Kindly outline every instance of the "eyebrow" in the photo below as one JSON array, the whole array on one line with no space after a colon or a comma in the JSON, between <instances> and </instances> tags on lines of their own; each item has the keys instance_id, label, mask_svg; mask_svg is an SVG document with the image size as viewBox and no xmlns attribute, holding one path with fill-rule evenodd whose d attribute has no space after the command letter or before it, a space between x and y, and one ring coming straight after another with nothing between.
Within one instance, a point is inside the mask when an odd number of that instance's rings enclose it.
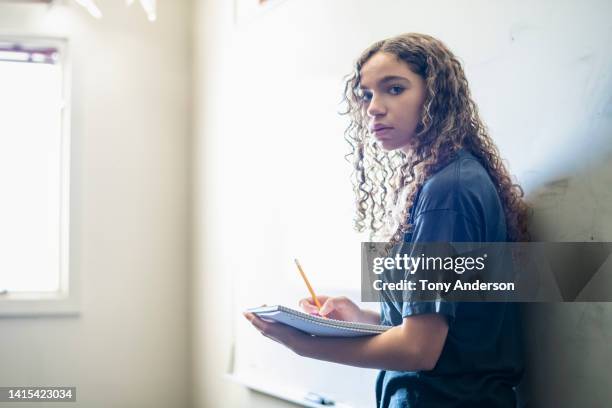
<instances>
[{"instance_id":1,"label":"eyebrow","mask_svg":"<svg viewBox=\"0 0 612 408\"><path fill-rule=\"evenodd\" d=\"M384 77L377 83L382 84L396 80L401 80L409 82L411 81L404 77L393 75L389 75ZM359 88L363 90L368 89L370 89L364 86L360 83Z\"/></svg>"}]
</instances>

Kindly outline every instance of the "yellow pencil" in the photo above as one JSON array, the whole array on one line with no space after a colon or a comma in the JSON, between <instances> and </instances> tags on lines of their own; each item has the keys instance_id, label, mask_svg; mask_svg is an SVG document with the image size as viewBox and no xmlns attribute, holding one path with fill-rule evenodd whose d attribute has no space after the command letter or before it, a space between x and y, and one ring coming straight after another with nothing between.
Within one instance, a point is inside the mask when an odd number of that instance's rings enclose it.
<instances>
[{"instance_id":1,"label":"yellow pencil","mask_svg":"<svg viewBox=\"0 0 612 408\"><path fill-rule=\"evenodd\" d=\"M302 277L313 299L319 310L322 308L320 307L322 307L317 298L314 291L311 286L302 268L297 259L295 259L295 262Z\"/></svg>"}]
</instances>

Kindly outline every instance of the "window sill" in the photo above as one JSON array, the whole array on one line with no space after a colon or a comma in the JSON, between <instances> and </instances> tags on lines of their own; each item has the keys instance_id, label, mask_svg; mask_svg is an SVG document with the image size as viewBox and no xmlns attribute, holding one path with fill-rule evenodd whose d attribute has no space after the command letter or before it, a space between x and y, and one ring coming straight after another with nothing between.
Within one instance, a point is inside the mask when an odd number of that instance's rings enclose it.
<instances>
[{"instance_id":1,"label":"window sill","mask_svg":"<svg viewBox=\"0 0 612 408\"><path fill-rule=\"evenodd\" d=\"M77 316L80 314L78 302L75 295L64 295L60 293L24 293L14 294L0 294L0 318L9 317L32 317L55 316Z\"/></svg>"}]
</instances>

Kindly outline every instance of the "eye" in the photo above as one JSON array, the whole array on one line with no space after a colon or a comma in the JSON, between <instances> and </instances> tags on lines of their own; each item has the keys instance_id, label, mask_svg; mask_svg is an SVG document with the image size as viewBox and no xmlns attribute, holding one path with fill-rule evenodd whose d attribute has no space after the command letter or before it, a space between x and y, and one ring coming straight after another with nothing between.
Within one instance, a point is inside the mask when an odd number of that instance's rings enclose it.
<instances>
[{"instance_id":1,"label":"eye","mask_svg":"<svg viewBox=\"0 0 612 408\"><path fill-rule=\"evenodd\" d=\"M397 95L401 94L404 90L405 88L401 86L393 86L389 88L389 92L393 95Z\"/></svg>"}]
</instances>

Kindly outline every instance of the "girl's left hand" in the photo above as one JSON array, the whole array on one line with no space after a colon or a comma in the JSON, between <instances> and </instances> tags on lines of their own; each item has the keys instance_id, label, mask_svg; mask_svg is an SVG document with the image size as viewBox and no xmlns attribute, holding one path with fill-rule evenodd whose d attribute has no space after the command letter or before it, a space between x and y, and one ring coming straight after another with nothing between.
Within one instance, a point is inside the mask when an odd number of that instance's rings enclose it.
<instances>
[{"instance_id":1,"label":"girl's left hand","mask_svg":"<svg viewBox=\"0 0 612 408\"><path fill-rule=\"evenodd\" d=\"M247 312L243 312L244 317L252 323L261 333L263 335L287 347L298 354L300 354L301 346L305 345L308 340L311 336L290 326L280 323L264 321L252 313Z\"/></svg>"}]
</instances>

